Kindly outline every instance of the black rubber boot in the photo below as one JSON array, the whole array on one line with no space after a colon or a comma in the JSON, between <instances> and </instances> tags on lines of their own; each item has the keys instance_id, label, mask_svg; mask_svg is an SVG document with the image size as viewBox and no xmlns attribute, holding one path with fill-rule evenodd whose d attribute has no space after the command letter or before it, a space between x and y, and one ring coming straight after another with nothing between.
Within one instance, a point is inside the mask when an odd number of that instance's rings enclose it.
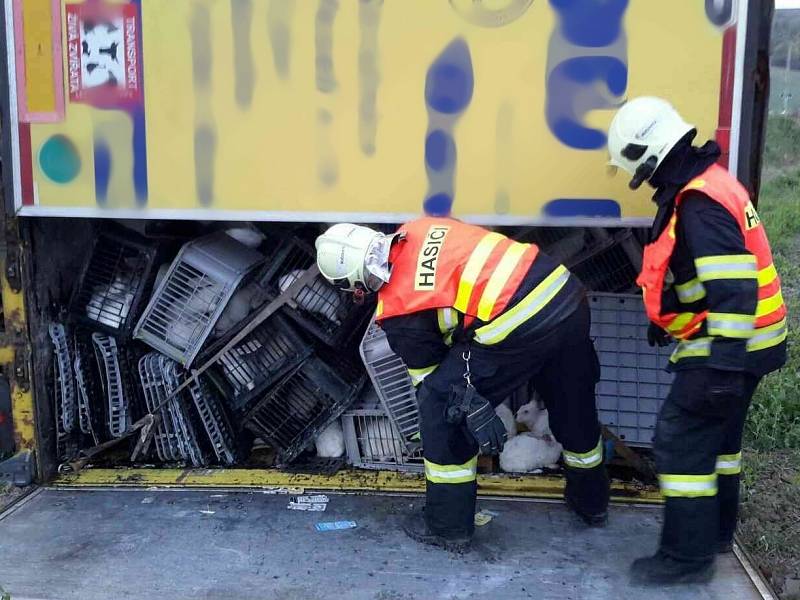
<instances>
[{"instance_id":1,"label":"black rubber boot","mask_svg":"<svg viewBox=\"0 0 800 600\"><path fill-rule=\"evenodd\" d=\"M718 543L717 553L721 554L731 552L733 547L733 540L738 520L738 516L740 481L739 475L719 475L718 481L719 522Z\"/></svg>"},{"instance_id":2,"label":"black rubber boot","mask_svg":"<svg viewBox=\"0 0 800 600\"><path fill-rule=\"evenodd\" d=\"M404 531L409 537L417 542L442 548L448 551L458 553L469 552L472 536L467 533L452 535L441 535L431 531L421 511L407 516L402 527Z\"/></svg>"},{"instance_id":3,"label":"black rubber boot","mask_svg":"<svg viewBox=\"0 0 800 600\"><path fill-rule=\"evenodd\" d=\"M600 465L590 469L584 469L566 468L566 474L565 501L568 507L586 524L593 527L603 527L607 524L608 518L609 489L610 485L605 465Z\"/></svg>"},{"instance_id":4,"label":"black rubber boot","mask_svg":"<svg viewBox=\"0 0 800 600\"><path fill-rule=\"evenodd\" d=\"M630 573L632 583L639 585L650 585L654 586L708 583L714 576L714 565L713 560L695 561L679 561L660 551L652 557L640 558L633 562Z\"/></svg>"},{"instance_id":5,"label":"black rubber boot","mask_svg":"<svg viewBox=\"0 0 800 600\"><path fill-rule=\"evenodd\" d=\"M607 511L591 514L582 510L578 504L569 493L565 493L565 501L570 510L575 514L588 526L601 528L606 526L608 522L608 515Z\"/></svg>"}]
</instances>

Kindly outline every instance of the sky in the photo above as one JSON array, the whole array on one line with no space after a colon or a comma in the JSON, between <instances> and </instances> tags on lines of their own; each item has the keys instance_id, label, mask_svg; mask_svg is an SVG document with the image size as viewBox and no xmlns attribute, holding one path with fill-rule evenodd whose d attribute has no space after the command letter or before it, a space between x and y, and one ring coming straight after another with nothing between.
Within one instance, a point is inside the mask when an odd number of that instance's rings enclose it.
<instances>
[{"instance_id":1,"label":"sky","mask_svg":"<svg viewBox=\"0 0 800 600\"><path fill-rule=\"evenodd\" d=\"M800 9L800 0L776 0L775 5L777 9L784 9L782 8L791 9Z\"/></svg>"}]
</instances>

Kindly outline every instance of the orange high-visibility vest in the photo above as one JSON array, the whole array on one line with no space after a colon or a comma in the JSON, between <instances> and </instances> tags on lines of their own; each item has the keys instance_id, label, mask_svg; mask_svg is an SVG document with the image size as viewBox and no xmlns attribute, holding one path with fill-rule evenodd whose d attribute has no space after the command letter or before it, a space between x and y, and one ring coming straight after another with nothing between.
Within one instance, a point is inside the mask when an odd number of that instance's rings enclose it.
<instances>
[{"instance_id":1,"label":"orange high-visibility vest","mask_svg":"<svg viewBox=\"0 0 800 600\"><path fill-rule=\"evenodd\" d=\"M378 295L377 321L430 309L453 308L465 315L465 326L469 326L475 318L488 322L504 310L534 261L539 251L536 245L518 243L500 234L447 218L422 218L403 225L399 230L401 237L393 247L389 258L392 268L390 281L381 288Z\"/></svg>"},{"instance_id":2,"label":"orange high-visibility vest","mask_svg":"<svg viewBox=\"0 0 800 600\"><path fill-rule=\"evenodd\" d=\"M675 234L680 203L688 192L697 190L721 205L733 215L743 234L746 249L755 257L757 274L758 284L758 305L755 322L756 334L759 329L779 322L786 316L786 308L782 300L780 280L774 266L770 247L765 230L745 189L727 170L715 164L687 184L677 195L673 216L657 240L645 247L642 270L636 282L643 290L645 307L650 320L667 331L674 337L681 340L689 339L700 330L708 314L707 310L699 312L662 313L662 295L671 257L676 243ZM726 278L724 263L720 263L718 278ZM740 277L740 274L732 273L730 277Z\"/></svg>"}]
</instances>

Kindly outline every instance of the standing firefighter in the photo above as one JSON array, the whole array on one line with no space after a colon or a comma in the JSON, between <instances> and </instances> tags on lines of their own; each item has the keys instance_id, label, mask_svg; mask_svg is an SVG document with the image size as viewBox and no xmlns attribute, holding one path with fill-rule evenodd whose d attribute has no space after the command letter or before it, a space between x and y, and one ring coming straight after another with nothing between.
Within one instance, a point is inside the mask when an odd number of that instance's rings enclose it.
<instances>
[{"instance_id":1,"label":"standing firefighter","mask_svg":"<svg viewBox=\"0 0 800 600\"><path fill-rule=\"evenodd\" d=\"M403 225L395 236L385 236L360 225L336 224L316 240L317 260L321 273L333 284L359 294L378 292L377 318L395 352L403 358L418 389L427 491L425 513L409 517L404 530L415 540L460 551L468 545L474 530L477 455L502 451L506 431L493 408L531 379L547 405L553 434L562 443L567 471L566 500L574 511L590 525L603 525L607 518L608 490L594 392L600 369L589 334L590 316L583 288L576 278L533 245L514 242L502 235L446 218L423 218Z\"/></svg>"},{"instance_id":2,"label":"standing firefighter","mask_svg":"<svg viewBox=\"0 0 800 600\"><path fill-rule=\"evenodd\" d=\"M648 338L651 344L665 345L671 337L679 341L667 367L677 375L659 416L655 441L655 455L666 505L660 548L655 556L634 561L631 574L637 582L657 584L704 581L712 577L715 553L731 551L737 519L741 465L741 439L748 406L761 377L785 364L786 312L766 233L747 192L729 172L715 163L721 152L712 140L701 147L691 146L696 132L667 101L644 96L624 104L611 123L608 144L612 163L634 176L629 185L635 190L646 180L656 191L654 197L658 210L638 281L643 290L646 311L651 322Z\"/></svg>"}]
</instances>

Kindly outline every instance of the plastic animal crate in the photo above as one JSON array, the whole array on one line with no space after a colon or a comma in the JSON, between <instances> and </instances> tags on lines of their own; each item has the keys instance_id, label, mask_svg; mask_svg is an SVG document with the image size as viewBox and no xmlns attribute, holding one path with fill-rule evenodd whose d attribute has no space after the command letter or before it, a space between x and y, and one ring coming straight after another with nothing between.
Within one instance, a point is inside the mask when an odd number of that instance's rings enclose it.
<instances>
[{"instance_id":1,"label":"plastic animal crate","mask_svg":"<svg viewBox=\"0 0 800 600\"><path fill-rule=\"evenodd\" d=\"M73 365L76 386L78 421L80 430L83 434L91 435L95 443L99 443L100 439L98 435L100 429L99 424L103 422L102 412L102 390L97 369L97 365L90 333L86 332L76 332L74 336L73 345L75 355Z\"/></svg>"},{"instance_id":2,"label":"plastic animal crate","mask_svg":"<svg viewBox=\"0 0 800 600\"><path fill-rule=\"evenodd\" d=\"M272 446L277 452L278 464L287 464L300 454L314 439L318 433L341 415L353 402L361 388L365 379L363 372L358 366L331 354L323 360L317 356L310 357L281 380L247 413L243 420L245 426Z\"/></svg>"},{"instance_id":3,"label":"plastic animal crate","mask_svg":"<svg viewBox=\"0 0 800 600\"><path fill-rule=\"evenodd\" d=\"M297 308L283 307L283 312L304 330L331 348L339 349L349 347L360 339L374 309L374 305L368 302L360 305L354 303L350 294L338 291L320 275L313 283L303 288L297 295L295 301ZM297 237L281 237L275 246L266 265L255 278L273 297L284 291L310 267L315 264L316 254L312 246Z\"/></svg>"},{"instance_id":4,"label":"plastic animal crate","mask_svg":"<svg viewBox=\"0 0 800 600\"><path fill-rule=\"evenodd\" d=\"M138 369L148 411L159 416L159 422L153 437L157 455L162 462L179 461L189 461L196 466L202 466L205 461L196 439L191 421L185 415L185 407L181 395L177 396L162 406L169 396L181 384L181 375L177 363L157 353L149 353L139 360Z\"/></svg>"},{"instance_id":5,"label":"plastic animal crate","mask_svg":"<svg viewBox=\"0 0 800 600\"><path fill-rule=\"evenodd\" d=\"M591 336L594 340L601 366L601 378L597 388L597 403L600 421L631 446L651 447L658 413L669 391L673 376L665 370L672 348L649 347L647 340L648 322L641 297L636 295L608 294L590 294L589 299L592 312Z\"/></svg>"},{"instance_id":6,"label":"plastic animal crate","mask_svg":"<svg viewBox=\"0 0 800 600\"><path fill-rule=\"evenodd\" d=\"M65 329L62 324L52 323L48 328L53 347L54 397L54 414L56 430L56 448L58 459L71 459L77 452L77 441L74 432L76 420L76 392L74 379L70 363L70 350Z\"/></svg>"},{"instance_id":7,"label":"plastic animal crate","mask_svg":"<svg viewBox=\"0 0 800 600\"><path fill-rule=\"evenodd\" d=\"M132 423L131 400L128 387L123 380L123 371L121 367L120 350L114 337L99 332L92 333L92 338L104 393L107 404L108 429L111 436L115 438L121 437L126 434Z\"/></svg>"},{"instance_id":8,"label":"plastic animal crate","mask_svg":"<svg viewBox=\"0 0 800 600\"><path fill-rule=\"evenodd\" d=\"M125 235L109 232L99 232L93 241L91 249L78 278L79 283L74 292L71 301L71 312L78 321L115 336L121 340L129 337L144 304L144 294L155 276L157 256L157 246L131 233Z\"/></svg>"},{"instance_id":9,"label":"plastic animal crate","mask_svg":"<svg viewBox=\"0 0 800 600\"><path fill-rule=\"evenodd\" d=\"M200 351L230 299L245 279L263 260L263 256L222 232L217 232L184 245L164 278L156 289L134 331L134 336L165 355L188 367Z\"/></svg>"},{"instance_id":10,"label":"plastic animal crate","mask_svg":"<svg viewBox=\"0 0 800 600\"><path fill-rule=\"evenodd\" d=\"M360 354L373 387L386 413L392 421L395 429L400 433L404 443L410 451L419 445L419 412L415 389L404 361L393 352L383 331L373 320L367 329L360 345Z\"/></svg>"},{"instance_id":11,"label":"plastic animal crate","mask_svg":"<svg viewBox=\"0 0 800 600\"><path fill-rule=\"evenodd\" d=\"M628 292L635 288L635 281L638 274L638 269L631 259L630 252L626 247L636 243L631 230L624 230L612 235L600 230L607 234L603 237L595 239L595 242L578 255L565 262L566 266L583 282L587 289L597 292Z\"/></svg>"},{"instance_id":12,"label":"plastic animal crate","mask_svg":"<svg viewBox=\"0 0 800 600\"><path fill-rule=\"evenodd\" d=\"M310 356L313 348L297 334L288 320L279 315L274 315L258 326L239 343L225 352L208 372L214 382L223 394L232 410L236 412L242 412L270 386ZM220 339L203 354L204 361L226 345L227 341L248 325L252 319L247 320L224 338Z\"/></svg>"},{"instance_id":13,"label":"plastic animal crate","mask_svg":"<svg viewBox=\"0 0 800 600\"><path fill-rule=\"evenodd\" d=\"M396 428L384 409L376 403L367 403L344 413L341 419L348 462L358 468L378 470L392 470L414 472L423 472L424 468L421 447L418 445L411 450L406 446L404 438Z\"/></svg>"},{"instance_id":14,"label":"plastic animal crate","mask_svg":"<svg viewBox=\"0 0 800 600\"><path fill-rule=\"evenodd\" d=\"M76 390L74 375L72 365L72 354L65 328L61 323L51 323L48 328L49 335L53 344L54 369L55 381L55 399L60 422L60 429L65 435L70 433L75 429L77 407Z\"/></svg>"},{"instance_id":15,"label":"plastic animal crate","mask_svg":"<svg viewBox=\"0 0 800 600\"><path fill-rule=\"evenodd\" d=\"M202 377L196 379L188 386L189 392L211 444L213 450L219 461L224 464L231 465L236 462L236 445L230 423L221 405L219 396L215 392Z\"/></svg>"}]
</instances>

